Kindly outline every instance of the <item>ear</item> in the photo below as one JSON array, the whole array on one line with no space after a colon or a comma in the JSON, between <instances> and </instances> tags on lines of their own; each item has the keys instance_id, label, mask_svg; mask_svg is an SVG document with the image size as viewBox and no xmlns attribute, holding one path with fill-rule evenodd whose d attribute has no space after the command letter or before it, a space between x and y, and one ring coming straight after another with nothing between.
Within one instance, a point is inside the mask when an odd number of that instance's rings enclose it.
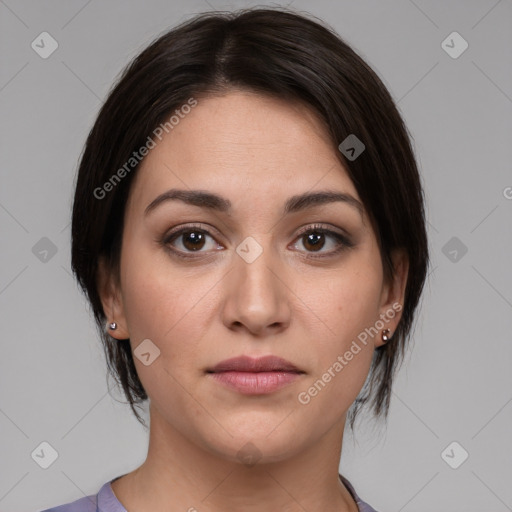
<instances>
[{"instance_id":1,"label":"ear","mask_svg":"<svg viewBox=\"0 0 512 512\"><path fill-rule=\"evenodd\" d=\"M395 332L401 318L404 304L405 291L408 277L409 267L409 260L405 249L397 249L392 252L391 257L394 270L394 275L384 280L381 295L380 318L385 324L384 329L389 329L392 336ZM380 335L375 337L375 347L385 344Z\"/></svg>"},{"instance_id":2,"label":"ear","mask_svg":"<svg viewBox=\"0 0 512 512\"><path fill-rule=\"evenodd\" d=\"M122 296L119 283L114 272L107 263L106 259L102 256L99 260L98 267L97 282L97 286L107 323L106 329L111 337L122 340L130 338L127 327L123 304L121 298ZM109 324L114 321L118 325L115 330L109 329Z\"/></svg>"}]
</instances>

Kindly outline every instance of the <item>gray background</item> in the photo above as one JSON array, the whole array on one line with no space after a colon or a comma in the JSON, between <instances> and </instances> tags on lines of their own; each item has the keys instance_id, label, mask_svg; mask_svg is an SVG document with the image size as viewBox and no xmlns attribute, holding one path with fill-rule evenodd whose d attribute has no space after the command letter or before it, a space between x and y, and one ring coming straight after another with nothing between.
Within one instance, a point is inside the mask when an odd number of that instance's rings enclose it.
<instances>
[{"instance_id":1,"label":"gray background","mask_svg":"<svg viewBox=\"0 0 512 512\"><path fill-rule=\"evenodd\" d=\"M512 510L511 428L512 424L512 274L510 267L512 248L512 144L512 4L510 0L453 1L411 0L317 1L313 3L295 0L291 7L307 11L327 21L372 65L394 96L413 136L426 190L432 262L412 349L398 375L387 430L360 429L355 442L346 430L341 468L363 498L380 511L430 511L499 512ZM159 33L200 11L251 6L255 2L179 1L0 1L0 94L2 151L0 200L1 254L0 277L1 344L0 373L0 511L39 510L97 492L103 482L136 468L145 459L147 434L137 422L107 378L103 354L85 299L80 295L70 273L70 213L76 165L89 128L117 73ZM43 60L30 46L42 31L48 31L60 46L51 56ZM47 469L42 469L30 455L45 440L58 452L58 459ZM470 456L458 469L452 469L440 454L455 440ZM440 44L455 30L470 44L467 50L454 60ZM463 452L458 447L448 455L455 462ZM52 245L42 237L50 239L57 252L41 252Z\"/></svg>"}]
</instances>

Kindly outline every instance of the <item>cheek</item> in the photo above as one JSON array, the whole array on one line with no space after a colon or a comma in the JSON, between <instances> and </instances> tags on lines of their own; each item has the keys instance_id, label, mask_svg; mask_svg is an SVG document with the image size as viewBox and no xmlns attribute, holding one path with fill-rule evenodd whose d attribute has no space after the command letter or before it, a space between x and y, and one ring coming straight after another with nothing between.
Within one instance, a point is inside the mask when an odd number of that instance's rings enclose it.
<instances>
[{"instance_id":1,"label":"cheek","mask_svg":"<svg viewBox=\"0 0 512 512\"><path fill-rule=\"evenodd\" d=\"M341 323L340 328L352 337L355 337L366 328L374 324L378 317L380 300L380 280L374 269L367 268L365 272L359 271L350 274L344 278L340 284L340 289L337 296L337 302L336 306L338 319Z\"/></svg>"},{"instance_id":2,"label":"cheek","mask_svg":"<svg viewBox=\"0 0 512 512\"><path fill-rule=\"evenodd\" d=\"M204 336L204 305L208 299L207 291L213 286L209 279L193 279L170 264L164 251L160 254L150 253L146 250L139 249L131 252L124 265L123 297L126 319L137 373L145 390L160 410L167 410L171 423L179 423L180 419L174 416L174 411L190 410L190 414L199 414L200 410L194 410L195 403L187 399L188 395L183 392L183 386L187 389L192 389L197 367L197 358L201 336ZM150 365L146 365L137 358L137 346L148 338L159 350L158 355Z\"/></svg>"},{"instance_id":3,"label":"cheek","mask_svg":"<svg viewBox=\"0 0 512 512\"><path fill-rule=\"evenodd\" d=\"M358 252L347 264L344 269L333 272L324 278L322 287L317 287L315 294L309 294L308 303L313 311L323 320L329 334L326 339L333 349L341 350L362 332L374 324L378 320L381 300L382 280L382 271L379 264L375 264L374 259Z\"/></svg>"},{"instance_id":4,"label":"cheek","mask_svg":"<svg viewBox=\"0 0 512 512\"><path fill-rule=\"evenodd\" d=\"M132 247L128 237L125 254L130 254L122 264L123 300L126 320L133 349L144 339L149 339L160 349L162 359L170 362L175 370L189 367L201 338L204 334L208 313L213 315L212 297L214 284L220 278L215 271L205 271L200 277L197 270L188 272L169 260L169 256L161 249Z\"/></svg>"},{"instance_id":5,"label":"cheek","mask_svg":"<svg viewBox=\"0 0 512 512\"><path fill-rule=\"evenodd\" d=\"M325 326L321 326L322 332L329 334L316 337L316 343L314 373L300 391L297 401L309 411L312 423L316 422L313 418L323 416L328 425L335 420L357 397L368 375L374 351L374 338L368 333L379 318L379 312L382 277L380 262L373 257L359 253L346 267L344 272L337 271L324 280L325 286L323 290L309 296L308 304Z\"/></svg>"}]
</instances>

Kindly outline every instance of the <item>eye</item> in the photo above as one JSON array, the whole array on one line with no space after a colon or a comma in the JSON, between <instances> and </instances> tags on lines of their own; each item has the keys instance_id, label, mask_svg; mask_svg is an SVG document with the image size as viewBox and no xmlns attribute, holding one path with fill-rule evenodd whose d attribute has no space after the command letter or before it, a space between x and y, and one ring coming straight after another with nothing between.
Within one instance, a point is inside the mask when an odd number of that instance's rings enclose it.
<instances>
[{"instance_id":1,"label":"eye","mask_svg":"<svg viewBox=\"0 0 512 512\"><path fill-rule=\"evenodd\" d=\"M194 257L193 253L205 253L211 250L217 250L222 247L215 240L208 231L197 226L187 226L177 230L176 230L168 234L163 241L164 244L177 255L183 257Z\"/></svg>"},{"instance_id":2,"label":"eye","mask_svg":"<svg viewBox=\"0 0 512 512\"><path fill-rule=\"evenodd\" d=\"M337 254L343 250L354 246L354 245L347 236L332 230L326 228L321 225L316 225L307 227L300 231L298 241L295 246L299 243L305 248L307 253L320 253L319 256L314 255L310 257L327 257ZM322 251L326 246L328 250Z\"/></svg>"}]
</instances>

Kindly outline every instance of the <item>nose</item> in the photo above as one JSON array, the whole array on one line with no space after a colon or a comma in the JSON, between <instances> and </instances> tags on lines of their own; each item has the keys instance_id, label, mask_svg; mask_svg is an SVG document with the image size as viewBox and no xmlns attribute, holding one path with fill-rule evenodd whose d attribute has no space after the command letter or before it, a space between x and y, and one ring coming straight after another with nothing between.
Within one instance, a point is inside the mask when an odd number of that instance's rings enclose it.
<instances>
[{"instance_id":1,"label":"nose","mask_svg":"<svg viewBox=\"0 0 512 512\"><path fill-rule=\"evenodd\" d=\"M237 252L233 256L233 267L224 280L224 293L223 322L230 330L245 331L255 336L262 337L280 332L286 329L290 323L290 288L287 286L283 268L272 253L270 248L266 248L254 261L250 262L242 257Z\"/></svg>"}]
</instances>

